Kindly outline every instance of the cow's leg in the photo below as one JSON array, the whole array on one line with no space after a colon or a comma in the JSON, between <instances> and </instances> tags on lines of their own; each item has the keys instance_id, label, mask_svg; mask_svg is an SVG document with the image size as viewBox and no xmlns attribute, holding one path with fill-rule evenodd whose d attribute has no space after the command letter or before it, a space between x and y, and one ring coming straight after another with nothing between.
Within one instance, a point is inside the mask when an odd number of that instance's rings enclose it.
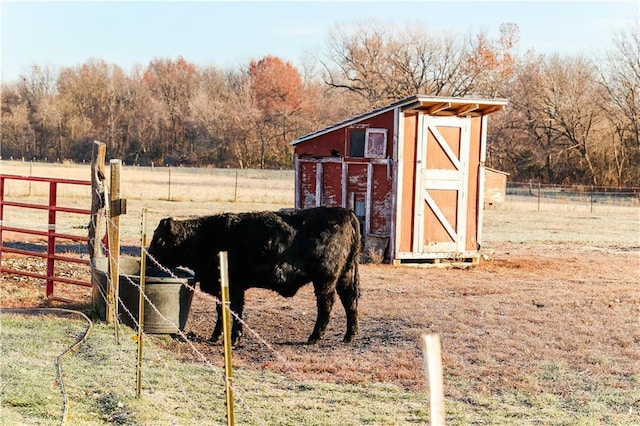
<instances>
[{"instance_id":1,"label":"cow's leg","mask_svg":"<svg viewBox=\"0 0 640 426\"><path fill-rule=\"evenodd\" d=\"M244 293L243 289L238 291L232 291L230 295L230 303L232 326L231 335L231 339L232 345L238 344L243 332L243 325L242 320L244 304Z\"/></svg>"},{"instance_id":2,"label":"cow's leg","mask_svg":"<svg viewBox=\"0 0 640 426\"><path fill-rule=\"evenodd\" d=\"M312 333L308 339L308 343L313 344L317 343L323 336L326 328L328 324L335 297L335 281L320 281L320 285L314 282L314 288L317 305L317 317L314 329Z\"/></svg>"},{"instance_id":3,"label":"cow's leg","mask_svg":"<svg viewBox=\"0 0 640 426\"><path fill-rule=\"evenodd\" d=\"M220 287L216 273L208 271L196 275L200 282L200 290L214 297L216 308L216 323L212 334L209 340L215 342L220 338L222 331L222 313Z\"/></svg>"},{"instance_id":4,"label":"cow's leg","mask_svg":"<svg viewBox=\"0 0 640 426\"><path fill-rule=\"evenodd\" d=\"M343 339L345 343L351 342L358 333L358 316L357 309L359 293L358 284L357 267L352 268L354 269L348 271L339 278L336 289L346 313L347 325L346 333Z\"/></svg>"},{"instance_id":5,"label":"cow's leg","mask_svg":"<svg viewBox=\"0 0 640 426\"><path fill-rule=\"evenodd\" d=\"M222 303L220 299L216 298L216 321L214 330L210 339L210 341L215 342L219 339L222 333L222 328L223 324L222 319Z\"/></svg>"}]
</instances>

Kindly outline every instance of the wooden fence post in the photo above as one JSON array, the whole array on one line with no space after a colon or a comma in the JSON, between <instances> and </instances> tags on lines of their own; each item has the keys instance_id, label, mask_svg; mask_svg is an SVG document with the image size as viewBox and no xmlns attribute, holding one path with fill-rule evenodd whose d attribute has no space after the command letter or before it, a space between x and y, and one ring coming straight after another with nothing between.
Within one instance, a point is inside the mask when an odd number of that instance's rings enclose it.
<instances>
[{"instance_id":1,"label":"wooden fence post","mask_svg":"<svg viewBox=\"0 0 640 426\"><path fill-rule=\"evenodd\" d=\"M436 333L431 335L423 335L424 343L424 362L427 373L428 379L427 383L430 397L430 422L431 426L443 426L445 422L443 383L440 338Z\"/></svg>"},{"instance_id":2,"label":"wooden fence post","mask_svg":"<svg viewBox=\"0 0 640 426\"><path fill-rule=\"evenodd\" d=\"M109 244L109 260L111 283L109 295L113 303L113 308L110 313L114 316L111 319L115 322L115 330L116 342L119 343L118 326L119 276L120 233L120 215L126 213L126 200L120 198L120 181L122 161L118 159L112 159L110 162L110 179L109 202L109 221L107 225Z\"/></svg>"},{"instance_id":3,"label":"wooden fence post","mask_svg":"<svg viewBox=\"0 0 640 426\"><path fill-rule=\"evenodd\" d=\"M104 182L106 178L105 163L106 144L98 141L94 141L92 154L91 169L92 192L90 221L88 227L88 250L90 258L102 257L101 242L100 243L101 234L105 228L104 218L105 200L105 187Z\"/></svg>"}]
</instances>

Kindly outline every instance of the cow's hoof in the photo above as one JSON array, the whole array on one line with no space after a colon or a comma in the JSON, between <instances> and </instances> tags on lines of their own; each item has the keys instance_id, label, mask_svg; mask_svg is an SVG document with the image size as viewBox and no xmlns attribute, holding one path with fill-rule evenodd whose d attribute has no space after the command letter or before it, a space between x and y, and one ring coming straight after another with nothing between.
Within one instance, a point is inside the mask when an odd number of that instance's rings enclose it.
<instances>
[{"instance_id":1,"label":"cow's hoof","mask_svg":"<svg viewBox=\"0 0 640 426\"><path fill-rule=\"evenodd\" d=\"M319 343L320 339L320 337L312 336L310 336L307 342L307 344L311 345L315 345L315 344Z\"/></svg>"},{"instance_id":2,"label":"cow's hoof","mask_svg":"<svg viewBox=\"0 0 640 426\"><path fill-rule=\"evenodd\" d=\"M220 336L221 335L215 335L215 334L211 336L209 340L211 343L215 343L219 340Z\"/></svg>"},{"instance_id":3,"label":"cow's hoof","mask_svg":"<svg viewBox=\"0 0 640 426\"><path fill-rule=\"evenodd\" d=\"M231 345L233 346L237 346L239 343L241 339L242 335L242 333L237 333L239 334L235 335L232 333L231 340Z\"/></svg>"},{"instance_id":4,"label":"cow's hoof","mask_svg":"<svg viewBox=\"0 0 640 426\"><path fill-rule=\"evenodd\" d=\"M350 335L345 335L343 339L343 343L349 343L353 341L355 337L356 336L352 334Z\"/></svg>"}]
</instances>

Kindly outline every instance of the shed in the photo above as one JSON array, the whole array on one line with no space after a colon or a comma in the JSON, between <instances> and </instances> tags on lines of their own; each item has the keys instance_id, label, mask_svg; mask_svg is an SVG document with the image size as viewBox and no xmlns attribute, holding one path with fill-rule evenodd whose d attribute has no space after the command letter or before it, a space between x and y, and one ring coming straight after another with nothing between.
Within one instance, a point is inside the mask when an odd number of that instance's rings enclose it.
<instances>
[{"instance_id":1,"label":"shed","mask_svg":"<svg viewBox=\"0 0 640 426\"><path fill-rule=\"evenodd\" d=\"M485 175L484 196L483 200L485 204L503 203L506 198L506 186L509 173L491 168L485 167Z\"/></svg>"},{"instance_id":2,"label":"shed","mask_svg":"<svg viewBox=\"0 0 640 426\"><path fill-rule=\"evenodd\" d=\"M482 218L487 125L487 115L505 108L506 100L438 97L413 95L391 104L351 118L303 136L293 141L295 165L295 207L340 206L353 209L360 220L365 243L365 254L375 254L394 264L415 263L436 263L444 259L473 262L478 259L482 233Z\"/></svg>"}]
</instances>

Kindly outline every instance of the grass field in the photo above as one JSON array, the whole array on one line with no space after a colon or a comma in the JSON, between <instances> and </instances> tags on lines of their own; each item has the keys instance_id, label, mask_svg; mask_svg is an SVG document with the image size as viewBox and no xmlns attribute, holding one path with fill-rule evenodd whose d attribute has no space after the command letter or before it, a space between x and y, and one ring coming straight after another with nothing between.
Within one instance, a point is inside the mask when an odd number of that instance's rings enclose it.
<instances>
[{"instance_id":1,"label":"grass field","mask_svg":"<svg viewBox=\"0 0 640 426\"><path fill-rule=\"evenodd\" d=\"M314 347L303 344L313 325L315 305L312 289L306 288L290 300L256 288L247 293L245 317L251 330L269 344L268 348L249 332L241 345L234 349L239 424L376 425L425 424L428 420L428 395L425 391L420 334L437 332L442 340L447 423L457 425L477 424L556 425L640 424L640 213L637 206L600 205L543 203L539 211L535 202L512 201L485 209L482 251L488 260L472 269L430 269L362 264L361 333L351 345L338 343L344 331L344 314L337 304L324 341ZM99 322L88 342L66 361L65 374L69 370L70 418L86 424L224 424L224 402L222 396L222 347L201 342L148 336L142 400L135 399L135 344L131 339L132 332L125 329L124 344L115 345L111 328ZM55 356L81 332L79 322L2 314L1 408L6 424L59 424L61 400L55 377ZM242 198L189 201L186 190L181 201L168 201L163 189L132 183L139 194L123 192L130 201L129 213L121 219L125 236L133 245L139 240L141 208L150 208L150 226L165 215L185 216L211 212L273 209L292 206L292 195L273 201L243 192ZM0 306L47 306L42 283L3 275L0 285ZM215 306L211 298L197 290L185 332L206 338L212 331ZM238 176L238 188L260 187L259 196L273 187L287 188L286 172L277 172L268 180ZM87 167L48 166L47 173L86 173ZM64 202L87 204L83 195L69 195ZM16 173L3 161L1 173ZM235 172L220 171L234 176L226 185L236 186ZM200 172L216 176L218 170ZM177 183L181 174L171 171ZM87 274L77 268L69 273Z\"/></svg>"}]
</instances>

